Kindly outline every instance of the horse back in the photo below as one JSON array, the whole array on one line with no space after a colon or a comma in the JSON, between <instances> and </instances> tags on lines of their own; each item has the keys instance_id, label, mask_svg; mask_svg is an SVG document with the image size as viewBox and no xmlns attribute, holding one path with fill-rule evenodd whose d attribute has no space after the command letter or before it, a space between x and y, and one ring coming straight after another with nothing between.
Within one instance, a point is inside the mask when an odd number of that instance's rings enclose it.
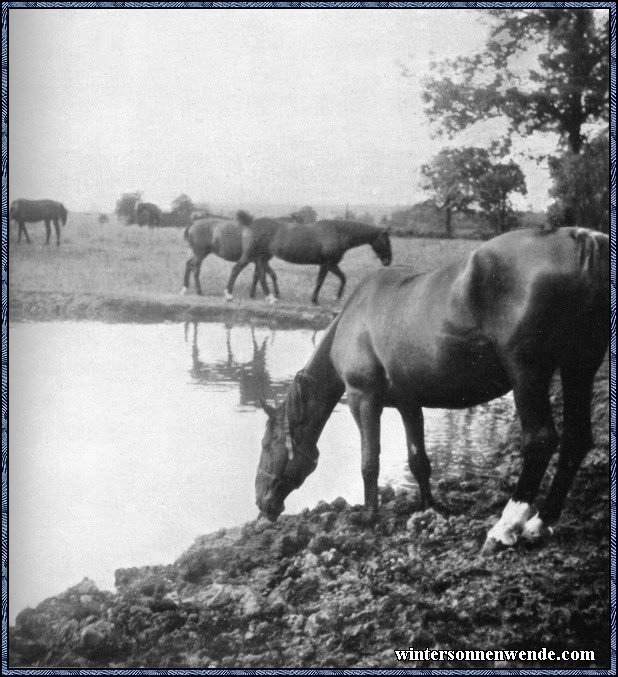
<instances>
[{"instance_id":1,"label":"horse back","mask_svg":"<svg viewBox=\"0 0 618 677\"><path fill-rule=\"evenodd\" d=\"M342 311L332 351L333 363L348 388L375 389L383 394L386 401L411 400L428 407L468 407L497 397L511 390L509 364L514 355L559 365L565 359L607 343L608 321L607 236L582 229L563 229L545 236L536 231L520 231L496 238L479 247L468 259L443 266L429 273L417 275L410 268L398 266L376 272L357 288Z\"/></svg>"},{"instance_id":2,"label":"horse back","mask_svg":"<svg viewBox=\"0 0 618 677\"><path fill-rule=\"evenodd\" d=\"M471 256L463 273L453 286L451 306L455 321L478 327L505 351L528 351L544 358L564 359L565 354L586 347L574 345L575 341L587 342L582 333L607 334L609 291L608 267L609 241L607 235L581 228L565 228L548 234L538 231L518 231L488 242Z\"/></svg>"},{"instance_id":3,"label":"horse back","mask_svg":"<svg viewBox=\"0 0 618 677\"><path fill-rule=\"evenodd\" d=\"M10 212L9 211L10 218L20 221L28 222L32 223L40 221L57 219L66 224L67 212L63 205L57 201L45 199L41 200L37 200L17 199L11 203Z\"/></svg>"},{"instance_id":4,"label":"horse back","mask_svg":"<svg viewBox=\"0 0 618 677\"><path fill-rule=\"evenodd\" d=\"M209 218L197 220L186 229L185 236L195 255L203 257L213 253L228 261L237 261L242 253L241 229L237 223L218 219Z\"/></svg>"}]
</instances>

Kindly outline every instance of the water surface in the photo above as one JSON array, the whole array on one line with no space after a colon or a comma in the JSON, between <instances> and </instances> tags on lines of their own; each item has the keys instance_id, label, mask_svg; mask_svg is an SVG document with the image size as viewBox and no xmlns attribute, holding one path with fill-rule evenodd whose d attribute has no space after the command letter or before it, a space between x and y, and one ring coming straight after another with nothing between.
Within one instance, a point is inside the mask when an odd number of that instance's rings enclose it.
<instances>
[{"instance_id":1,"label":"water surface","mask_svg":"<svg viewBox=\"0 0 618 677\"><path fill-rule=\"evenodd\" d=\"M277 330L218 324L108 324L92 322L61 322L53 323L12 323L9 332L9 606L11 623L19 611L90 576L100 587L112 589L115 568L173 562L199 535L256 518L254 479L266 417L257 404L261 396L282 399L294 374L306 363L323 332L304 330ZM515 415L510 395L470 411L425 410L426 442L434 470L433 479L456 477L472 465L482 472L493 472L493 451L505 435L505 422ZM363 502L358 431L345 404L340 403L327 423L319 444L321 452L319 467L285 503L288 513L342 496L351 503ZM380 484L416 487L407 467L403 426L395 410L383 412Z\"/></svg>"}]
</instances>

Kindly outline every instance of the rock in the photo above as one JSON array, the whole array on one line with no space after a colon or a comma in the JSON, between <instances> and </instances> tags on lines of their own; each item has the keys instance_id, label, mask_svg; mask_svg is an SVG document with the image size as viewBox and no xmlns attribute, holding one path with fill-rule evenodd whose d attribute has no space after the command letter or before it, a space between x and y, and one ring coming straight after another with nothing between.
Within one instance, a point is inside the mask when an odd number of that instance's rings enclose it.
<instances>
[{"instance_id":1,"label":"rock","mask_svg":"<svg viewBox=\"0 0 618 677\"><path fill-rule=\"evenodd\" d=\"M329 629L329 616L322 612L316 612L309 616L305 624L305 631L309 636L314 637Z\"/></svg>"},{"instance_id":2,"label":"rock","mask_svg":"<svg viewBox=\"0 0 618 677\"><path fill-rule=\"evenodd\" d=\"M80 595L91 595L99 591L97 585L93 581L86 577L79 583L68 590L76 593Z\"/></svg>"},{"instance_id":3,"label":"rock","mask_svg":"<svg viewBox=\"0 0 618 677\"><path fill-rule=\"evenodd\" d=\"M313 553L317 555L327 550L334 548L335 542L333 538L327 534L318 534L313 536L309 542L307 548Z\"/></svg>"},{"instance_id":4,"label":"rock","mask_svg":"<svg viewBox=\"0 0 618 677\"><path fill-rule=\"evenodd\" d=\"M120 645L114 624L100 620L87 626L81 631L79 644L77 648L78 653L91 659L96 660L109 659L117 656L120 650Z\"/></svg>"},{"instance_id":5,"label":"rock","mask_svg":"<svg viewBox=\"0 0 618 677\"><path fill-rule=\"evenodd\" d=\"M331 504L331 508L336 512L340 512L350 507L346 500L342 497L337 497Z\"/></svg>"}]
</instances>

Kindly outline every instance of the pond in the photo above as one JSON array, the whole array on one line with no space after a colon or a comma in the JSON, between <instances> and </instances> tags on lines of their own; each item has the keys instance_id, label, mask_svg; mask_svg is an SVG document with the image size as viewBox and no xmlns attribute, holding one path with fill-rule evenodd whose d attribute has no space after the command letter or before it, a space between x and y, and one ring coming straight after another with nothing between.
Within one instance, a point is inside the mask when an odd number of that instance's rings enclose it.
<instances>
[{"instance_id":1,"label":"pond","mask_svg":"<svg viewBox=\"0 0 618 677\"><path fill-rule=\"evenodd\" d=\"M254 479L266 417L259 405L260 396L282 400L294 374L305 365L323 332L204 323L178 324L108 324L92 322L11 323L9 335L9 621L25 606L32 606L89 576L102 588L113 589L115 568L172 563L199 535L256 518ZM433 480L457 477L472 466L485 473L494 471L493 451L507 433L505 422L516 416L511 395L470 411L425 410L427 450L433 464ZM321 454L318 469L285 503L290 514L342 495L350 504L363 502L358 431L345 403L340 403L327 423L319 443ZM380 483L417 488L407 466L403 426L395 409L383 413Z\"/></svg>"}]
</instances>

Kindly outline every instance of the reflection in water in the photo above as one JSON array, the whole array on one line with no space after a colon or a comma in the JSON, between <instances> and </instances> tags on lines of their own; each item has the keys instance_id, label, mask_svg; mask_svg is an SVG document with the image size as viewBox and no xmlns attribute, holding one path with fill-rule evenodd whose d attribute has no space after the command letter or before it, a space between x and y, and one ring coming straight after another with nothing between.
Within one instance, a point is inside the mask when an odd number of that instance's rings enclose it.
<instances>
[{"instance_id":1,"label":"reflection in water","mask_svg":"<svg viewBox=\"0 0 618 677\"><path fill-rule=\"evenodd\" d=\"M276 401L278 402L284 398L292 381L291 378L272 379L266 366L266 354L268 341L272 345L275 335L274 330L258 344L255 335L255 328L251 326L252 359L242 362L236 360L232 347L232 335L233 325L225 324L227 354L225 359L212 359L208 362L201 360L198 342L199 322L190 323L186 322L185 327L185 340L187 340L192 327L192 364L191 375L197 383L208 386L228 384L237 384L239 388L241 407L259 407L261 400Z\"/></svg>"},{"instance_id":2,"label":"reflection in water","mask_svg":"<svg viewBox=\"0 0 618 677\"><path fill-rule=\"evenodd\" d=\"M10 619L28 604L33 605L88 576L104 588L112 588L114 568L171 562L199 535L256 518L254 480L266 416L258 407L262 396L282 403L294 374L306 364L322 333L303 330L279 330L201 323L182 325L107 324L90 322L11 323L9 397L11 473L9 501L11 557ZM495 472L496 448L508 432L504 422L515 417L511 396L467 411L425 410L426 447L434 469L433 482ZM347 406L337 405L319 440L320 460L315 472L286 501L287 514L342 496L352 504L363 499L359 433ZM408 469L404 429L398 411L389 408L383 412L380 483L417 488Z\"/></svg>"}]
</instances>

